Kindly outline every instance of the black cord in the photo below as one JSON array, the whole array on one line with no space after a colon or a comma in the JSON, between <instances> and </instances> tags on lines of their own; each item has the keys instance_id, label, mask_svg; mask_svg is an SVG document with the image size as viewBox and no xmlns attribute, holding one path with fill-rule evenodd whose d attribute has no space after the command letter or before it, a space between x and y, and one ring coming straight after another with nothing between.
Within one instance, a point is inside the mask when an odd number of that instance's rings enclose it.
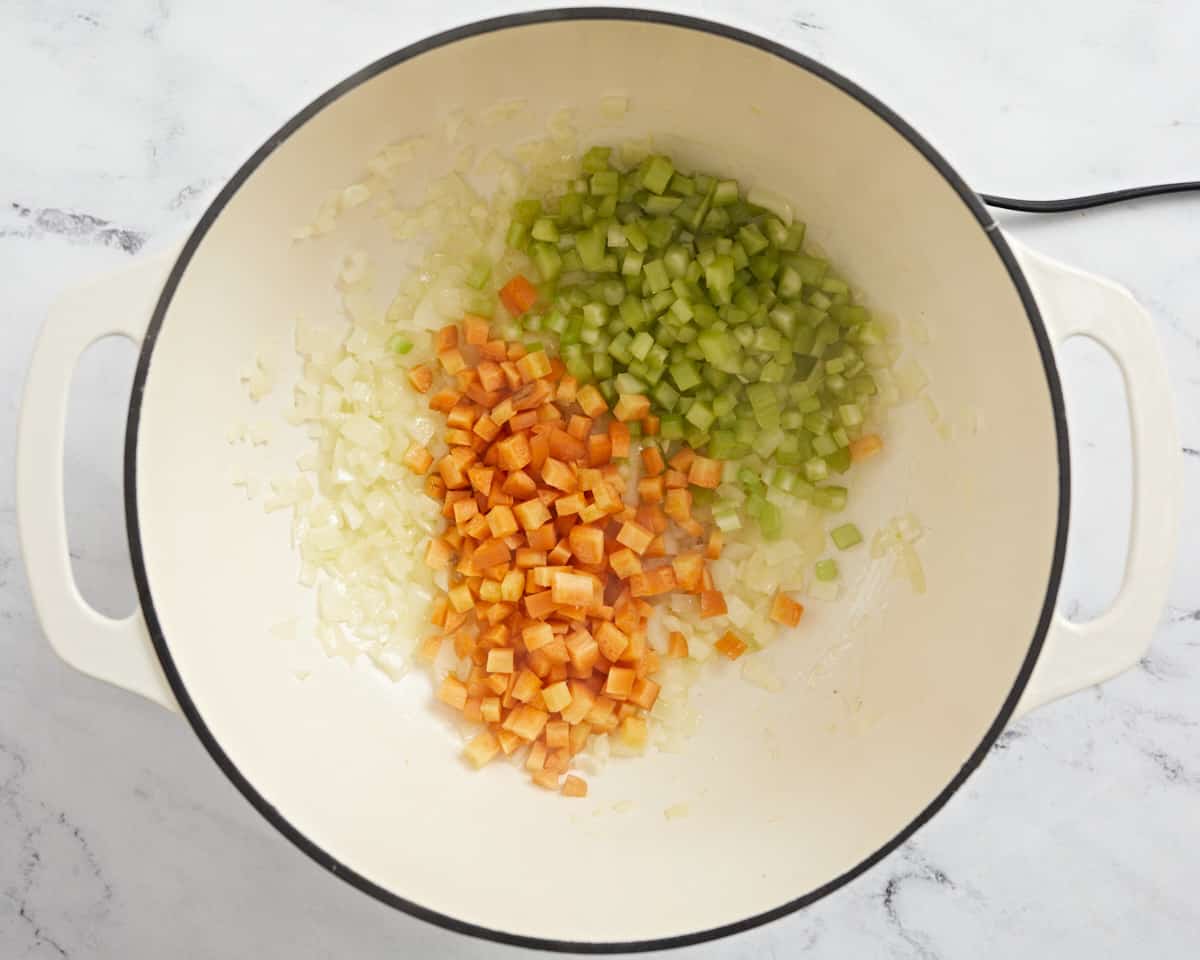
<instances>
[{"instance_id":1,"label":"black cord","mask_svg":"<svg viewBox=\"0 0 1200 960\"><path fill-rule=\"evenodd\" d=\"M1200 181L1191 181L1145 186L1058 200L1026 200L980 194L981 199L989 206L1009 210L1032 213L1054 213L1074 211L1148 197L1192 191L1200 191Z\"/></svg>"}]
</instances>

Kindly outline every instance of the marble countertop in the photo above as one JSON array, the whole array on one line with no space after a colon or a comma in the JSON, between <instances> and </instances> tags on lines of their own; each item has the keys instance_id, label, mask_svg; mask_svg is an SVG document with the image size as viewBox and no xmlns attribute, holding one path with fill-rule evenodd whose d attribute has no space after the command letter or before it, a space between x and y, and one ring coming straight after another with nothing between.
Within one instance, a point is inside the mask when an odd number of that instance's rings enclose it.
<instances>
[{"instance_id":1,"label":"marble countertop","mask_svg":"<svg viewBox=\"0 0 1200 960\"><path fill-rule=\"evenodd\" d=\"M1194 957L1200 933L1200 368L1200 196L1045 219L1005 214L1001 225L1040 250L1127 284L1150 309L1169 356L1185 462L1184 520L1169 604L1148 656L1125 676L1034 713L1004 734L984 766L913 841L840 892L799 914L733 939L680 953L692 957ZM0 955L6 958L417 957L509 957L524 952L463 939L389 910L321 870L262 821L211 762L184 722L137 698L76 674L55 659L34 616L16 542L12 470L0 471ZM502 0L442 3L323 0L239 4L185 0L11 0L0 10L0 87L5 130L0 155L0 450L10 451L27 359L48 304L60 289L181 231L259 140L310 99L363 63L437 29L519 7ZM694 1L672 7L747 26L824 60L881 96L941 148L974 187L994 193L1047 198L1137 183L1200 177L1200 75L1195 56L1200 6L1189 0L981 4L756 0L743 3ZM126 343L102 342L84 358L74 385L65 465L72 558L84 594L106 614L126 613L134 604L120 501L120 448L134 355ZM1062 606L1076 618L1101 612L1120 580L1130 470L1115 370L1100 350L1071 347L1061 361L1071 419L1075 514Z\"/></svg>"}]
</instances>

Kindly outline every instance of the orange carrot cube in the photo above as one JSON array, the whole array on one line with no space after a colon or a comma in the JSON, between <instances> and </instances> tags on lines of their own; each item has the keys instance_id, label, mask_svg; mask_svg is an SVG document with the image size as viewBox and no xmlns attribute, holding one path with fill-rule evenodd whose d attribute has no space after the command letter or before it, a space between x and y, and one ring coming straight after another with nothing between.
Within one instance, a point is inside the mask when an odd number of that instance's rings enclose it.
<instances>
[{"instance_id":1,"label":"orange carrot cube","mask_svg":"<svg viewBox=\"0 0 1200 960\"><path fill-rule=\"evenodd\" d=\"M521 527L528 532L540 528L548 523L551 519L551 515L545 504L539 499L531 499L518 504L513 511Z\"/></svg>"},{"instance_id":2,"label":"orange carrot cube","mask_svg":"<svg viewBox=\"0 0 1200 960\"><path fill-rule=\"evenodd\" d=\"M747 644L731 631L727 631L714 645L715 649L730 660L735 660L745 653L748 648Z\"/></svg>"},{"instance_id":3,"label":"orange carrot cube","mask_svg":"<svg viewBox=\"0 0 1200 960\"><path fill-rule=\"evenodd\" d=\"M497 736L490 731L484 731L468 743L464 749L464 755L469 762L477 768L482 767L492 760L500 750L501 746Z\"/></svg>"},{"instance_id":4,"label":"orange carrot cube","mask_svg":"<svg viewBox=\"0 0 1200 960\"><path fill-rule=\"evenodd\" d=\"M652 532L639 524L630 521L623 524L616 537L617 542L639 554L643 554L653 538Z\"/></svg>"},{"instance_id":5,"label":"orange carrot cube","mask_svg":"<svg viewBox=\"0 0 1200 960\"><path fill-rule=\"evenodd\" d=\"M552 713L560 712L571 704L571 695L566 681L559 681L543 688L542 694L547 710ZM565 742L558 746L566 746Z\"/></svg>"},{"instance_id":6,"label":"orange carrot cube","mask_svg":"<svg viewBox=\"0 0 1200 960\"><path fill-rule=\"evenodd\" d=\"M512 648L494 648L488 651L487 660L487 669L489 673L510 674L514 671L514 652Z\"/></svg>"},{"instance_id":7,"label":"orange carrot cube","mask_svg":"<svg viewBox=\"0 0 1200 960\"><path fill-rule=\"evenodd\" d=\"M708 489L714 489L720 485L723 473L723 468L720 461L704 457L696 456L692 461L688 470L689 483L693 485Z\"/></svg>"},{"instance_id":8,"label":"orange carrot cube","mask_svg":"<svg viewBox=\"0 0 1200 960\"><path fill-rule=\"evenodd\" d=\"M408 373L408 378L410 383L416 391L423 394L428 392L432 385L433 379L432 371L425 364L419 364L410 369Z\"/></svg>"},{"instance_id":9,"label":"orange carrot cube","mask_svg":"<svg viewBox=\"0 0 1200 960\"><path fill-rule=\"evenodd\" d=\"M564 797L581 798L586 797L588 792L588 787L587 782L574 775L567 775L563 781L561 788L562 793Z\"/></svg>"},{"instance_id":10,"label":"orange carrot cube","mask_svg":"<svg viewBox=\"0 0 1200 960\"><path fill-rule=\"evenodd\" d=\"M702 619L727 614L727 608L723 593L718 590L707 589L702 591L700 595L700 615Z\"/></svg>"},{"instance_id":11,"label":"orange carrot cube","mask_svg":"<svg viewBox=\"0 0 1200 960\"><path fill-rule=\"evenodd\" d=\"M668 656L675 658L687 658L689 654L688 642L684 634L678 631L673 631L669 633L668 642Z\"/></svg>"},{"instance_id":12,"label":"orange carrot cube","mask_svg":"<svg viewBox=\"0 0 1200 960\"><path fill-rule=\"evenodd\" d=\"M648 396L638 394L621 394L612 412L618 421L625 422L643 419L649 413L650 403Z\"/></svg>"}]
</instances>

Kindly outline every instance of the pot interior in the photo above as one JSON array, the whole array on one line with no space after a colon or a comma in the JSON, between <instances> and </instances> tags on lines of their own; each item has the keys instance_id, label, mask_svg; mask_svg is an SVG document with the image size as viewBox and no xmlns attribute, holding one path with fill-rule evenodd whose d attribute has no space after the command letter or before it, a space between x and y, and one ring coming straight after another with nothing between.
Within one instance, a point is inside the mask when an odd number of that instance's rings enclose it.
<instances>
[{"instance_id":1,"label":"pot interior","mask_svg":"<svg viewBox=\"0 0 1200 960\"><path fill-rule=\"evenodd\" d=\"M736 923L807 896L859 866L909 827L970 762L1011 698L1047 600L1059 518L1059 462L1051 391L1030 317L992 239L959 193L926 156L881 116L830 81L772 52L714 33L663 22L589 19L522 23L454 40L387 66L323 107L288 135L212 210L160 318L141 397L136 450L136 546L163 649L210 740L273 812L335 863L390 895L452 919L513 935L581 943L668 939ZM571 106L583 147L648 135L679 160L762 184L791 199L810 233L877 306L929 328L930 342L913 345L944 425L939 431L920 403L893 411L882 461L857 477L848 514L867 535L894 515L911 511L926 530L919 548L929 588L923 596L865 555L842 555L846 589L839 603L812 603L799 629L767 653L784 690L770 694L741 680L736 664L709 664L695 693L703 723L681 752L611 762L581 802L539 792L502 762L473 773L457 759L461 736L433 702L429 676L415 670L394 683L366 666L323 656L312 637L316 596L298 585L287 511L268 514L229 481L231 465L265 478L290 474L309 441L281 423L265 446L229 446L230 424L276 419L290 402L295 318L335 322L339 302L333 283L341 256L355 246L386 254L386 231L364 206L330 236L298 244L290 239L330 191L360 179L366 160L387 143L420 134L434 135L403 181L399 202L416 200L428 178L449 171L459 147L437 146L452 110L471 116L508 97L529 102L512 121L465 126L459 142L507 148L542 133L551 114ZM279 387L253 409L237 376L258 352L280 366ZM604 119L598 101L607 94L628 95L631 110L619 120Z\"/></svg>"}]
</instances>

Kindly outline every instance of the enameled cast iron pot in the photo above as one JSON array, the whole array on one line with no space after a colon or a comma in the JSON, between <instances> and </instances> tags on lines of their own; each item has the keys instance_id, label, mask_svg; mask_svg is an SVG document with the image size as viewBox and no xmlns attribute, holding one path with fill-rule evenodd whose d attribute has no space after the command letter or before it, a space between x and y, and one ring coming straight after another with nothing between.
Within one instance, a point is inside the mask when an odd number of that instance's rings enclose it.
<instances>
[{"instance_id":1,"label":"enameled cast iron pot","mask_svg":"<svg viewBox=\"0 0 1200 960\"><path fill-rule=\"evenodd\" d=\"M820 64L770 41L716 24L638 10L547 11L481 22L428 39L376 62L324 94L273 135L227 183L183 245L66 295L54 308L33 358L19 432L19 521L34 597L49 640L69 664L182 712L222 770L264 817L320 864L381 901L456 931L531 946L601 952L674 946L729 934L783 915L831 893L889 853L944 804L1020 712L1114 675L1142 656L1161 611L1172 563L1179 469L1167 375L1148 317L1122 288L1046 260L1007 239L966 184L920 135L874 97ZM981 430L948 443L917 413L895 417L885 461L862 477L852 516L866 530L902 509L921 518L928 593L917 597L904 582L871 576L774 648L785 691L770 696L728 674L713 673L698 696L705 722L683 753L609 765L585 802L538 793L501 763L475 775L456 759L457 735L432 707L429 679L414 672L396 684L318 656L300 683L270 626L313 610L312 594L299 587L284 514L265 515L230 484L226 427L247 415L236 372L260 349L288 355L294 317L335 314L332 277L346 237L296 245L288 238L330 190L352 182L382 144L437 128L450 109L477 111L511 96L528 99L527 118L489 134L503 147L538 133L553 110L624 92L635 109L591 138L607 142L654 133L682 160L767 185L797 202L814 236L876 302L935 331L918 353L942 412L975 411ZM1080 627L1054 613L1068 526L1069 449L1054 349L1071 335L1093 336L1111 351L1124 375L1132 421L1135 487L1129 556L1123 588L1107 615ZM94 340L113 333L142 343L125 441L126 523L142 609L126 621L111 621L86 607L72 581L66 545L61 478L66 393L76 357ZM262 450L261 474L287 473L305 441L286 436ZM450 166L449 152L416 169L429 176ZM681 802L689 815L666 821L663 809Z\"/></svg>"}]
</instances>

